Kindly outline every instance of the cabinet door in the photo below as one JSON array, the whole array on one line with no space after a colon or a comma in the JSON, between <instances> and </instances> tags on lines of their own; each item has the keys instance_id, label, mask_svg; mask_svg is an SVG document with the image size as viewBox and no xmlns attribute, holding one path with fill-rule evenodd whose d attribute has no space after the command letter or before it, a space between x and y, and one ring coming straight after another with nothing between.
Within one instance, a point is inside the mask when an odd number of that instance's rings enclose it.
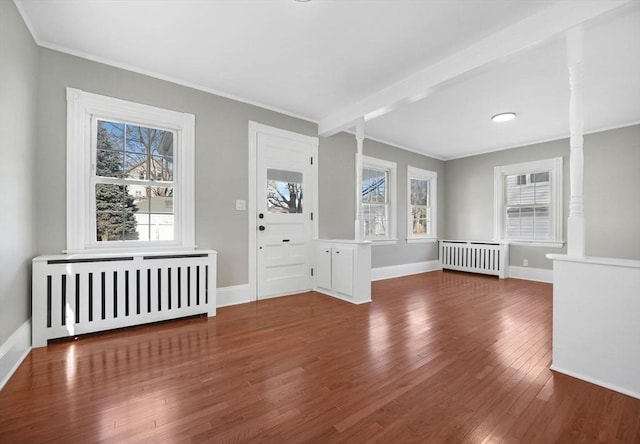
<instances>
[{"instance_id":1,"label":"cabinet door","mask_svg":"<svg viewBox=\"0 0 640 444\"><path fill-rule=\"evenodd\" d=\"M329 247L322 247L322 246L318 248L317 255L316 285L316 286L331 290L332 286L332 249Z\"/></svg>"},{"instance_id":2,"label":"cabinet door","mask_svg":"<svg viewBox=\"0 0 640 444\"><path fill-rule=\"evenodd\" d=\"M332 262L331 266L332 274L332 285L334 291L350 296L353 294L353 250L349 248L334 248L332 251Z\"/></svg>"}]
</instances>

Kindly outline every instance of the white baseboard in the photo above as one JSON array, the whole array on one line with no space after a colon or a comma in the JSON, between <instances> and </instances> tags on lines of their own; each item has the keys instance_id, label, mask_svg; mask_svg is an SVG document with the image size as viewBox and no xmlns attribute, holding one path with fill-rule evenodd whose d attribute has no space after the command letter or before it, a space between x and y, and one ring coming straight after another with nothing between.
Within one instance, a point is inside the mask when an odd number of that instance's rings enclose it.
<instances>
[{"instance_id":1,"label":"white baseboard","mask_svg":"<svg viewBox=\"0 0 640 444\"><path fill-rule=\"evenodd\" d=\"M436 260L422 262L403 264L399 265L384 267L373 268L371 271L371 280L374 281L386 279L421 273L438 270L442 269L440 262Z\"/></svg>"},{"instance_id":2,"label":"white baseboard","mask_svg":"<svg viewBox=\"0 0 640 444\"><path fill-rule=\"evenodd\" d=\"M640 400L640 392L639 392L621 387L593 378L588 377L581 374L560 368L551 365L549 369L575 378L609 389L635 398Z\"/></svg>"},{"instance_id":3,"label":"white baseboard","mask_svg":"<svg viewBox=\"0 0 640 444\"><path fill-rule=\"evenodd\" d=\"M31 320L27 320L10 336L4 344L0 345L0 390L1 390L31 350Z\"/></svg>"},{"instance_id":4,"label":"white baseboard","mask_svg":"<svg viewBox=\"0 0 640 444\"><path fill-rule=\"evenodd\" d=\"M217 302L215 303L217 308L246 303L253 301L249 298L249 285L247 284L240 285L217 288L216 293Z\"/></svg>"},{"instance_id":5,"label":"white baseboard","mask_svg":"<svg viewBox=\"0 0 640 444\"><path fill-rule=\"evenodd\" d=\"M543 269L526 267L516 266L509 266L509 278L514 278L526 280L542 282L549 283L553 283L553 269Z\"/></svg>"}]
</instances>

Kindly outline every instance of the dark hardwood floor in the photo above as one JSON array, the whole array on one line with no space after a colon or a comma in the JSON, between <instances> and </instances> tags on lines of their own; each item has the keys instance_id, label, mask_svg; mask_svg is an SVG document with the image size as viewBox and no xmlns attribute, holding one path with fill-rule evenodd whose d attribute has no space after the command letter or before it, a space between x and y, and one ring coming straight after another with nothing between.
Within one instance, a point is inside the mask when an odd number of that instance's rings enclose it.
<instances>
[{"instance_id":1,"label":"dark hardwood floor","mask_svg":"<svg viewBox=\"0 0 640 444\"><path fill-rule=\"evenodd\" d=\"M314 292L219 309L217 318L196 318L84 337L74 342L57 343L32 351L0 393L0 442L4 444L52 442L67 443L193 442L314 443L481 443L485 442L528 443L640 443L640 400L550 371L551 351L552 285L450 272L434 272L373 283L373 304L355 306Z\"/></svg>"}]
</instances>

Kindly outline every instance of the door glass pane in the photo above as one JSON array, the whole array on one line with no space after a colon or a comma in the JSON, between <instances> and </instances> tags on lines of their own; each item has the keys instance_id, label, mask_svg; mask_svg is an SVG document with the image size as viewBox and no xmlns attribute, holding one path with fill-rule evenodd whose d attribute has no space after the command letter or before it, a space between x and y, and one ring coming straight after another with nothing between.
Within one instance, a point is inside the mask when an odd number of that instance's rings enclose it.
<instances>
[{"instance_id":1,"label":"door glass pane","mask_svg":"<svg viewBox=\"0 0 640 444\"><path fill-rule=\"evenodd\" d=\"M267 212L278 214L303 213L303 176L301 172L273 169L267 169Z\"/></svg>"}]
</instances>

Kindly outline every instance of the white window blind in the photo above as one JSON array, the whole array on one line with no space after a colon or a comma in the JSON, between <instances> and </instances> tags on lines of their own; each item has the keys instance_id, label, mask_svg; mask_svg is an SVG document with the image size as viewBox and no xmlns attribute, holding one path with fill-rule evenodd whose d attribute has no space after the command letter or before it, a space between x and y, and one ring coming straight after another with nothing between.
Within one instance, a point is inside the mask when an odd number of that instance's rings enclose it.
<instances>
[{"instance_id":1,"label":"white window blind","mask_svg":"<svg viewBox=\"0 0 640 444\"><path fill-rule=\"evenodd\" d=\"M511 175L505 176L506 198L505 206L506 218L506 236L511 239L549 240L551 235L550 213L549 208L551 204L550 177L549 170L525 174Z\"/></svg>"},{"instance_id":2,"label":"white window blind","mask_svg":"<svg viewBox=\"0 0 640 444\"><path fill-rule=\"evenodd\" d=\"M562 246L562 219L563 215L562 198L562 157L558 158L494 167L494 212L495 216L494 239L499 240L544 244L552 246Z\"/></svg>"}]
</instances>

